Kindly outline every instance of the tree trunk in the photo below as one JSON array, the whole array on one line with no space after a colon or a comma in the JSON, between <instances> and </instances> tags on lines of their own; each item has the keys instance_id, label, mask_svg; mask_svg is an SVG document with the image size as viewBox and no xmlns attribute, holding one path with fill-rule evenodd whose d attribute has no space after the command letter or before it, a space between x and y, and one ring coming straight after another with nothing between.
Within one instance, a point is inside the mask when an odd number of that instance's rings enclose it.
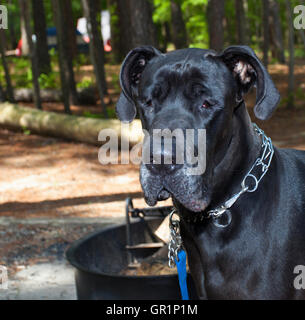
<instances>
[{"instance_id":1,"label":"tree trunk","mask_svg":"<svg viewBox=\"0 0 305 320\"><path fill-rule=\"evenodd\" d=\"M176 49L180 49L185 48L188 46L186 29L182 14L181 7L181 1L177 0L171 0L171 21L172 35L172 39Z\"/></svg>"},{"instance_id":2,"label":"tree trunk","mask_svg":"<svg viewBox=\"0 0 305 320\"><path fill-rule=\"evenodd\" d=\"M132 37L131 24L129 12L129 5L128 1L124 0L111 0L114 5L116 5L116 11L118 15L118 20L115 25L112 24L111 35L113 47L117 59L120 63L132 48ZM113 23L113 19L114 15L112 15L112 21Z\"/></svg>"},{"instance_id":3,"label":"tree trunk","mask_svg":"<svg viewBox=\"0 0 305 320\"><path fill-rule=\"evenodd\" d=\"M288 91L288 100L287 107L290 108L294 108L294 81L295 83L294 76L294 58L295 60L294 51L294 33L293 18L293 14L291 4L289 0L286 0L287 13L288 27L288 32L289 52L289 70Z\"/></svg>"},{"instance_id":4,"label":"tree trunk","mask_svg":"<svg viewBox=\"0 0 305 320\"><path fill-rule=\"evenodd\" d=\"M27 34L26 26L26 22L29 21L30 21L30 12L29 7L30 3L27 1L23 3L24 7L24 8L20 10L21 19L20 20L21 35L22 47L21 46L22 54L28 56L30 52L30 51Z\"/></svg>"},{"instance_id":5,"label":"tree trunk","mask_svg":"<svg viewBox=\"0 0 305 320\"><path fill-rule=\"evenodd\" d=\"M61 84L64 106L66 113L71 113L70 108L70 103L74 104L78 104L78 98L75 81L72 60L70 56L68 41L68 34L66 28L66 23L64 9L64 2L61 0L52 0L53 14L55 22L57 33L57 38L59 57L60 72Z\"/></svg>"},{"instance_id":6,"label":"tree trunk","mask_svg":"<svg viewBox=\"0 0 305 320\"><path fill-rule=\"evenodd\" d=\"M77 44L76 27L75 22L74 24L72 5L71 0L61 0L62 2L62 8L65 24L65 29L67 33L67 43L69 54L72 60L76 57L77 53Z\"/></svg>"},{"instance_id":7,"label":"tree trunk","mask_svg":"<svg viewBox=\"0 0 305 320\"><path fill-rule=\"evenodd\" d=\"M4 91L0 83L0 101L1 103L6 101L6 96Z\"/></svg>"},{"instance_id":8,"label":"tree trunk","mask_svg":"<svg viewBox=\"0 0 305 320\"><path fill-rule=\"evenodd\" d=\"M245 45L247 41L246 40L246 24L244 6L244 1L242 0L235 0L236 21L237 25L237 35L238 43L242 45Z\"/></svg>"},{"instance_id":9,"label":"tree trunk","mask_svg":"<svg viewBox=\"0 0 305 320\"><path fill-rule=\"evenodd\" d=\"M304 45L304 49L305 47L305 33L304 29L300 28L302 29L299 29L299 33ZM305 1L303 0L302 3L303 6L305 6Z\"/></svg>"},{"instance_id":10,"label":"tree trunk","mask_svg":"<svg viewBox=\"0 0 305 320\"><path fill-rule=\"evenodd\" d=\"M43 1L39 0L32 0L32 4L34 24L34 33L36 36L36 45L39 50L37 50L38 65L38 69L39 75L43 73L47 74L51 71L50 60L47 41L47 28L46 23L45 10Z\"/></svg>"},{"instance_id":11,"label":"tree trunk","mask_svg":"<svg viewBox=\"0 0 305 320\"><path fill-rule=\"evenodd\" d=\"M171 42L171 39L170 26L168 22L165 22L164 25L164 34L165 46L165 50L163 51L166 51L169 43Z\"/></svg>"},{"instance_id":12,"label":"tree trunk","mask_svg":"<svg viewBox=\"0 0 305 320\"><path fill-rule=\"evenodd\" d=\"M224 17L224 0L209 0L208 5L207 16L208 14L209 39L210 38L209 42L210 48L216 51L220 51L223 49L224 43L224 29L223 25Z\"/></svg>"},{"instance_id":13,"label":"tree trunk","mask_svg":"<svg viewBox=\"0 0 305 320\"><path fill-rule=\"evenodd\" d=\"M40 93L40 87L38 79L39 77L38 69L37 52L37 47L32 41L32 34L30 22L30 18L23 21L23 22L26 33L27 42L29 47L29 51L31 60L32 72L32 77L34 92L34 103L37 109L41 109L42 108L41 104ZM30 9L28 0L19 0L20 9L21 13L21 18L24 19L24 18L29 16L29 11Z\"/></svg>"},{"instance_id":14,"label":"tree trunk","mask_svg":"<svg viewBox=\"0 0 305 320\"><path fill-rule=\"evenodd\" d=\"M274 0L270 0L270 8L271 26L270 30L272 31L272 35L273 43L275 47L276 57L280 63L284 64L285 62L284 46L282 30L281 21L278 2Z\"/></svg>"},{"instance_id":15,"label":"tree trunk","mask_svg":"<svg viewBox=\"0 0 305 320\"><path fill-rule=\"evenodd\" d=\"M172 37L171 38L170 26L168 22L164 22L161 26L162 40L160 44L159 45L159 50L162 52L166 52L167 50L168 45L171 41Z\"/></svg>"},{"instance_id":16,"label":"tree trunk","mask_svg":"<svg viewBox=\"0 0 305 320\"><path fill-rule=\"evenodd\" d=\"M263 62L266 67L268 66L269 60L268 56L269 50L269 41L270 43L269 34L269 0L262 0L263 4Z\"/></svg>"},{"instance_id":17,"label":"tree trunk","mask_svg":"<svg viewBox=\"0 0 305 320\"><path fill-rule=\"evenodd\" d=\"M156 30L152 20L152 14L153 12L150 0L129 0L129 11L130 17L131 27L132 47L135 47L143 45L150 45L157 46L156 35Z\"/></svg>"},{"instance_id":18,"label":"tree trunk","mask_svg":"<svg viewBox=\"0 0 305 320\"><path fill-rule=\"evenodd\" d=\"M82 0L84 14L87 20L87 30L90 40L90 54L95 73L97 85L102 107L104 116L108 118L107 110L106 106L104 102L104 95L107 91L105 76L104 63L104 56L103 41L100 30L99 30L96 17L96 4L95 0Z\"/></svg>"},{"instance_id":19,"label":"tree trunk","mask_svg":"<svg viewBox=\"0 0 305 320\"><path fill-rule=\"evenodd\" d=\"M11 47L12 50L16 49L18 44L16 34L15 25L16 15L10 9L11 4L12 6L12 0L8 0L9 7L8 12L8 18L9 30Z\"/></svg>"},{"instance_id":20,"label":"tree trunk","mask_svg":"<svg viewBox=\"0 0 305 320\"><path fill-rule=\"evenodd\" d=\"M129 140L129 146L131 147L139 143L143 140L143 133L140 120L136 119L129 125L122 130L121 129L121 122L116 119L96 119L62 114L37 110L7 103L0 104L0 123L1 127L16 129L26 128L34 133L43 134L63 138L74 141L78 141L92 144L100 146L103 143L98 141L98 137L101 130L111 128L116 134L119 140L119 145L121 140Z\"/></svg>"},{"instance_id":21,"label":"tree trunk","mask_svg":"<svg viewBox=\"0 0 305 320\"><path fill-rule=\"evenodd\" d=\"M305 34L304 29L299 29L299 33L304 45L304 49L305 47Z\"/></svg>"},{"instance_id":22,"label":"tree trunk","mask_svg":"<svg viewBox=\"0 0 305 320\"><path fill-rule=\"evenodd\" d=\"M5 54L5 43L3 39L4 32L3 28L2 31L0 28L0 52L1 56L2 64L4 70L6 82L6 95L9 102L14 102L14 95L13 88L11 82L11 78L9 73L9 69L7 65Z\"/></svg>"}]
</instances>

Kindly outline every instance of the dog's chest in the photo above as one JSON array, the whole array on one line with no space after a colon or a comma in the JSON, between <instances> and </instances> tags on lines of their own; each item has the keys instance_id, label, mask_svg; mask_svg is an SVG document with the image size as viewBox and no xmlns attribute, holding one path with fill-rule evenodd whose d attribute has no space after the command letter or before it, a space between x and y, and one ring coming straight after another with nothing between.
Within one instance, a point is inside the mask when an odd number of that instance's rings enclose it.
<instances>
[{"instance_id":1,"label":"dog's chest","mask_svg":"<svg viewBox=\"0 0 305 320\"><path fill-rule=\"evenodd\" d=\"M258 261L262 262L263 258L263 252L257 252L254 246L249 245L245 247L245 241L240 237L239 239L233 238L225 239L213 233L205 232L194 233L192 243L187 242L188 246L196 246L198 250L190 250L188 257L190 265L192 268L191 272L196 274L200 273L204 276L201 282L201 291L205 291L208 299L248 299L258 288L262 280L261 274L265 272Z\"/></svg>"}]
</instances>

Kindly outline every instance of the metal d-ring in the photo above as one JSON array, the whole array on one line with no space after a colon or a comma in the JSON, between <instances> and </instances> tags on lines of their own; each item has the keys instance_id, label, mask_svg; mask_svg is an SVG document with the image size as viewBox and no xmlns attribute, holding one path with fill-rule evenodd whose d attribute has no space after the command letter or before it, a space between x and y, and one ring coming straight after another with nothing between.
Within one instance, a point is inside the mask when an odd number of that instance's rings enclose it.
<instances>
[{"instance_id":1,"label":"metal d-ring","mask_svg":"<svg viewBox=\"0 0 305 320\"><path fill-rule=\"evenodd\" d=\"M222 215L217 217L213 217L213 224L217 227L221 228L225 228L231 224L232 218L232 214L230 210L228 208ZM224 224L219 223L220 218L225 215L227 215L227 222L228 223Z\"/></svg>"},{"instance_id":2,"label":"metal d-ring","mask_svg":"<svg viewBox=\"0 0 305 320\"><path fill-rule=\"evenodd\" d=\"M258 187L259 182L258 181L256 177L252 174L248 174L244 179L242 183L242 188L247 188L247 192L250 192L251 193L256 191ZM251 189L250 190L250 186L246 186L246 182L247 178L252 178L254 180L255 184L255 186Z\"/></svg>"}]
</instances>

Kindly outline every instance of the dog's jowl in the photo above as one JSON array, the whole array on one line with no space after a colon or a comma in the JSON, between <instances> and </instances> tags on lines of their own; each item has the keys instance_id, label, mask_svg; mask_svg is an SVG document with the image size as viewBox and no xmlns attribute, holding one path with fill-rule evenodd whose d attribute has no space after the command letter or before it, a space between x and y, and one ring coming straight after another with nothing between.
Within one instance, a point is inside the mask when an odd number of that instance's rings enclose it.
<instances>
[{"instance_id":1,"label":"dog's jowl","mask_svg":"<svg viewBox=\"0 0 305 320\"><path fill-rule=\"evenodd\" d=\"M262 120L270 118L279 101L279 94L268 72L252 50L244 46L229 47L221 53L199 49L185 49L163 54L152 47L147 46L134 49L128 54L123 63L120 77L122 92L117 105L117 115L123 122L130 122L138 115L146 132L152 138L155 130L182 130L184 136L189 129L195 131L205 129L205 156L196 158L205 162L201 174L190 174L190 169L194 164L177 160L174 150L183 153L180 159L186 159L190 148L173 139L170 147L150 148L150 159L158 155L161 162L141 163L140 178L146 201L150 206L171 196L180 218L182 239L187 252L190 269L199 297L203 299L292 299L305 298L305 290L295 288L295 266L305 265L305 152L275 148L261 130L252 124L243 100L244 96L252 87L256 87L256 103L254 107L255 116ZM215 222L215 212L220 216L225 212L230 212L231 220L225 227L219 227ZM201 153L200 139L194 139L193 150ZM172 163L163 162L169 152L172 157Z\"/></svg>"}]
</instances>

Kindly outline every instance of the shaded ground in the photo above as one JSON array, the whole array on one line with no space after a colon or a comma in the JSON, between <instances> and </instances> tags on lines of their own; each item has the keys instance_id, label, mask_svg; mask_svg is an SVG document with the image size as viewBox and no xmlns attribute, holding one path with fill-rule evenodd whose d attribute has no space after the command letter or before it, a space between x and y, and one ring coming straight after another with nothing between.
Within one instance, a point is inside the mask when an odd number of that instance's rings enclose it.
<instances>
[{"instance_id":1,"label":"shaded ground","mask_svg":"<svg viewBox=\"0 0 305 320\"><path fill-rule=\"evenodd\" d=\"M123 202L128 195L137 198L142 198L141 190L138 181L138 167L131 165L111 165L103 166L98 161L98 148L83 144L65 142L56 139L10 132L6 130L0 130L0 167L1 175L0 188L1 192L0 199L0 216L10 216L26 218L39 216L50 217L66 217L71 216L94 217L122 215L124 210Z\"/></svg>"},{"instance_id":2,"label":"shaded ground","mask_svg":"<svg viewBox=\"0 0 305 320\"><path fill-rule=\"evenodd\" d=\"M132 197L136 207L145 206L139 181L138 167L134 165L101 165L98 161L98 147L52 138L13 132L0 128L0 264L8 267L10 283L8 291L0 290L0 299L48 298L69 299L75 298L75 291L73 287L73 272L64 260L64 251L70 243L91 231L102 228L107 223L117 223L124 218L124 202L127 197ZM271 120L264 122L254 120L273 140L276 145L282 147L291 147L305 150L305 99L299 95L296 111L288 111L283 108L278 109ZM284 98L287 85L287 66L271 66L270 70ZM302 64L296 67L298 87L305 91L305 69ZM59 105L44 105L46 109L59 111ZM254 98L252 94L248 99L249 105L253 105ZM79 107L73 107L73 111L80 113L84 110ZM98 111L96 107L87 107L93 112Z\"/></svg>"},{"instance_id":3,"label":"shaded ground","mask_svg":"<svg viewBox=\"0 0 305 320\"><path fill-rule=\"evenodd\" d=\"M0 265L8 267L8 287L6 290L0 289L0 300L33 299L76 299L76 291L74 283L74 272L73 267L65 260L65 252L68 246L74 241L86 234L101 229L110 224L121 222L121 219L80 218L60 219L54 219L37 218L27 219L5 218L0 218L0 237L1 241L0 252Z\"/></svg>"}]
</instances>

